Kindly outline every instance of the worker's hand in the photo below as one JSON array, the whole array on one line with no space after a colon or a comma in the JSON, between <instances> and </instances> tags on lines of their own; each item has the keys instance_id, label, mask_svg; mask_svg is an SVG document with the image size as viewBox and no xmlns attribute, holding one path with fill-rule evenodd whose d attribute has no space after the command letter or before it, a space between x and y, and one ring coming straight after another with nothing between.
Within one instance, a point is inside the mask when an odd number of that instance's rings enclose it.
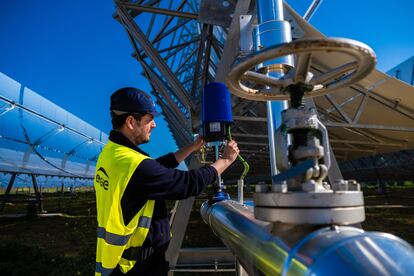
<instances>
[{"instance_id":1,"label":"worker's hand","mask_svg":"<svg viewBox=\"0 0 414 276\"><path fill-rule=\"evenodd\" d=\"M204 140L202 135L200 133L200 136L199 134L193 143L192 148L194 153L194 151L199 151L204 144Z\"/></svg>"},{"instance_id":2,"label":"worker's hand","mask_svg":"<svg viewBox=\"0 0 414 276\"><path fill-rule=\"evenodd\" d=\"M230 161L231 163L234 162L238 155L240 151L238 147L236 142L233 140L232 140L228 142L228 143L224 148L223 153L221 157Z\"/></svg>"},{"instance_id":3,"label":"worker's hand","mask_svg":"<svg viewBox=\"0 0 414 276\"><path fill-rule=\"evenodd\" d=\"M224 148L223 152L220 158L210 165L214 167L219 175L223 173L235 160L239 154L239 150L237 144L234 140L232 140L228 142L228 143Z\"/></svg>"}]
</instances>

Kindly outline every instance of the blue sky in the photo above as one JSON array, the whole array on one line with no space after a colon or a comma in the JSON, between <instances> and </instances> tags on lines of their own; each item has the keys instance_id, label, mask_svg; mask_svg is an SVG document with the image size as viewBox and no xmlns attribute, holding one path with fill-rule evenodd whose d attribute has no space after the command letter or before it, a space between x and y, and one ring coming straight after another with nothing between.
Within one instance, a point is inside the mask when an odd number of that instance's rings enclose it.
<instances>
[{"instance_id":1,"label":"blue sky","mask_svg":"<svg viewBox=\"0 0 414 276\"><path fill-rule=\"evenodd\" d=\"M112 93L119 88L127 86L138 87L146 91L150 90L148 83L140 74L140 68L138 62L131 57L132 48L124 30L120 24L112 18L115 9L112 0L86 0L60 1L45 0L37 1L17 1L2 1L0 5L0 71L6 74L84 120L109 134L111 127L109 113L109 98ZM157 121L157 128L152 135L152 142L143 148L156 156L176 149L175 142L171 139L164 139L171 136L164 121L160 117Z\"/></svg>"},{"instance_id":2,"label":"blue sky","mask_svg":"<svg viewBox=\"0 0 414 276\"><path fill-rule=\"evenodd\" d=\"M310 23L327 36L330 37L341 37L355 39L360 41L370 46L376 52L377 58L377 69L385 72L414 55L414 0L398 0L394 1L376 0L348 0L344 1L334 0L323 0L315 14L311 19ZM308 6L313 1L288 0L287 2L303 16Z\"/></svg>"},{"instance_id":3,"label":"blue sky","mask_svg":"<svg viewBox=\"0 0 414 276\"><path fill-rule=\"evenodd\" d=\"M14 0L0 2L0 71L13 78L91 124L106 132L110 131L109 108L109 97L112 92L123 86L134 86L149 91L148 83L140 74L140 65L131 57L132 49L123 27L112 18L115 6L111 0L68 1L44 0ZM310 22L325 35L332 37L344 37L359 40L371 46L378 55L378 69L386 71L408 58L414 55L413 15L414 9L414 1L410 0L388 1L324 0ZM145 148L156 156L167 151L175 150L174 141L164 138L171 136L163 120L157 119L157 130L153 133L152 142ZM311 1L289 0L289 4L303 15Z\"/></svg>"}]
</instances>

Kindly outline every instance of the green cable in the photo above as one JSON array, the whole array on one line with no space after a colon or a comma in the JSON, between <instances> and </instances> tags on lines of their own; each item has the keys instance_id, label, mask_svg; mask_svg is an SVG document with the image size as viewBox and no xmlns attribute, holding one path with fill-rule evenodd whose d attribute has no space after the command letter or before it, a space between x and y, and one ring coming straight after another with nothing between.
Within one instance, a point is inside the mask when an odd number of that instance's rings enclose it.
<instances>
[{"instance_id":1,"label":"green cable","mask_svg":"<svg viewBox=\"0 0 414 276\"><path fill-rule=\"evenodd\" d=\"M250 168L249 164L245 160L239 153L238 158L242 163L244 167L243 173L242 174L240 178L242 180L244 180L245 176L246 176L250 169ZM228 139L231 140L232 140L231 131L231 129L229 125L228 128Z\"/></svg>"}]
</instances>

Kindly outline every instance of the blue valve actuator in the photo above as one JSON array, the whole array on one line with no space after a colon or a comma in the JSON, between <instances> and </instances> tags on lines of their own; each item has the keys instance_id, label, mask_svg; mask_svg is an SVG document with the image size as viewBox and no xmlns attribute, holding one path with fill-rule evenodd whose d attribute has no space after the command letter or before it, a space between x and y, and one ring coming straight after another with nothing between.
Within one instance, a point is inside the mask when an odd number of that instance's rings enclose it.
<instances>
[{"instance_id":1,"label":"blue valve actuator","mask_svg":"<svg viewBox=\"0 0 414 276\"><path fill-rule=\"evenodd\" d=\"M232 110L231 105L230 94L225 84L218 82L213 82L206 85L204 89L203 95L202 108L202 123L211 122L223 122L232 123Z\"/></svg>"},{"instance_id":2,"label":"blue valve actuator","mask_svg":"<svg viewBox=\"0 0 414 276\"><path fill-rule=\"evenodd\" d=\"M233 122L232 117L232 110L231 103L230 94L225 84L218 82L212 82L205 86L203 93L202 102L202 123L203 133L204 139L208 142L220 142L225 140L227 135L227 127Z\"/></svg>"}]
</instances>

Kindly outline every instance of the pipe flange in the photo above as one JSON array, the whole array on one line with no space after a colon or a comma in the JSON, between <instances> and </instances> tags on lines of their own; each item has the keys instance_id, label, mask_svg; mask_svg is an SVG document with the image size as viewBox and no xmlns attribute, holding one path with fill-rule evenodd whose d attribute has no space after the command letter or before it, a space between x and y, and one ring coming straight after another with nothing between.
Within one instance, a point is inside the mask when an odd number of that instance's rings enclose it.
<instances>
[{"instance_id":1,"label":"pipe flange","mask_svg":"<svg viewBox=\"0 0 414 276\"><path fill-rule=\"evenodd\" d=\"M271 222L277 222L289 224L312 224L327 225L331 224L346 225L350 225L362 222L365 220L365 215L364 206L356 206L358 207L334 208L277 208L255 207L254 212L255 218L261 220Z\"/></svg>"},{"instance_id":2,"label":"pipe flange","mask_svg":"<svg viewBox=\"0 0 414 276\"><path fill-rule=\"evenodd\" d=\"M281 193L277 192L257 193L253 194L253 199L255 206L265 207L270 208L274 207L289 208L309 208L313 207L324 208L347 207L356 206L364 206L363 193L360 191L325 191L323 192L291 192Z\"/></svg>"},{"instance_id":3,"label":"pipe flange","mask_svg":"<svg viewBox=\"0 0 414 276\"><path fill-rule=\"evenodd\" d=\"M292 84L305 83L313 86L313 90L305 93L304 97L314 97L323 95L331 92L336 89L352 85L365 77L375 68L376 58L374 51L368 46L358 41L347 39L337 39L320 38L316 39L302 39L268 48L264 50L256 52L236 62L227 76L227 86L232 93L242 98L258 101L281 100L288 100L290 97L287 87ZM259 73L253 70L256 67L260 66L263 62L288 55L295 55L295 67L286 72L285 76L280 79L266 75L274 69L270 67L265 70L261 69ZM347 62L323 73L318 73L315 69L312 59L312 55L321 53L338 54L347 58Z\"/></svg>"},{"instance_id":4,"label":"pipe flange","mask_svg":"<svg viewBox=\"0 0 414 276\"><path fill-rule=\"evenodd\" d=\"M270 222L278 222L292 224L334 224L347 225L361 222L365 220L365 215L363 193L359 191L346 191L334 192L306 192L268 193L258 193L254 194L255 216L258 219Z\"/></svg>"}]
</instances>

